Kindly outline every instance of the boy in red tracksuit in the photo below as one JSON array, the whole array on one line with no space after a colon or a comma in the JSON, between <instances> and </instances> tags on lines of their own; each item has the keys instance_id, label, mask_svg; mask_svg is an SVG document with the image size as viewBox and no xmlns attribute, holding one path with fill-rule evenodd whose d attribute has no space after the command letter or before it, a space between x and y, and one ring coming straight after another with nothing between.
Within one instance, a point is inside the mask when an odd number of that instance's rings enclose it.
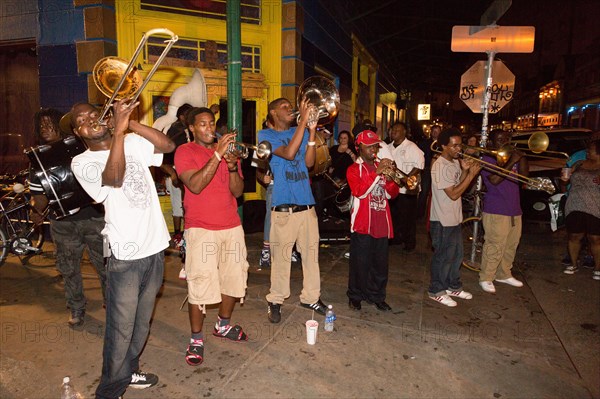
<instances>
[{"instance_id":1,"label":"boy in red tracksuit","mask_svg":"<svg viewBox=\"0 0 600 399\"><path fill-rule=\"evenodd\" d=\"M396 197L399 193L399 187L391 180L382 175L382 171L393 162L389 159L377 160L377 154L381 140L373 131L365 130L358 134L355 142L359 153L359 158L347 169L347 180L353 196L353 207L351 215L351 234L349 276L348 286L349 308L360 311L362 299L374 305L381 311L390 311L391 307L385 302L388 277L388 239L393 238L393 229L388 200Z\"/></svg>"}]
</instances>

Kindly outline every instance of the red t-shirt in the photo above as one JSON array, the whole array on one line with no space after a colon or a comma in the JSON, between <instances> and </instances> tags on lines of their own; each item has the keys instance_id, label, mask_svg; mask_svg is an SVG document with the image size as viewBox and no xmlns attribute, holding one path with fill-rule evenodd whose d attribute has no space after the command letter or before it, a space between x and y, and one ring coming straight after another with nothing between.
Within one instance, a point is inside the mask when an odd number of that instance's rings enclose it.
<instances>
[{"instance_id":1,"label":"red t-shirt","mask_svg":"<svg viewBox=\"0 0 600 399\"><path fill-rule=\"evenodd\" d=\"M388 225L386 211L386 207L389 205L386 197L386 183L385 179L380 179L377 184L378 185L365 200L368 204L370 212L370 228L369 235L375 238L379 238L388 237ZM363 165L367 168L370 174L375 173L377 167L364 163Z\"/></svg>"},{"instance_id":2,"label":"red t-shirt","mask_svg":"<svg viewBox=\"0 0 600 399\"><path fill-rule=\"evenodd\" d=\"M237 210L237 203L236 199L229 190L229 172L225 160L220 163L211 182L198 194L194 194L185 186L184 205L184 213L185 228L202 228L210 230L222 230L240 226L241 222ZM175 155L175 168L179 174L189 170L199 170L207 164L215 151L193 142L178 146ZM241 177L241 170L238 162L238 172Z\"/></svg>"}]
</instances>

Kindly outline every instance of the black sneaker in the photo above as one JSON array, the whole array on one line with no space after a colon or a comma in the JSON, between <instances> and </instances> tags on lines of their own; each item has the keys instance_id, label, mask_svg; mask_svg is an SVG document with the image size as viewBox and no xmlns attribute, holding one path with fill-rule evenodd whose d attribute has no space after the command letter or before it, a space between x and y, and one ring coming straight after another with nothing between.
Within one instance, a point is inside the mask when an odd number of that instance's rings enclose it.
<instances>
[{"instance_id":1,"label":"black sneaker","mask_svg":"<svg viewBox=\"0 0 600 399\"><path fill-rule=\"evenodd\" d=\"M322 315L325 315L327 310L327 306L319 299L316 303L310 304L301 303L301 306L314 311Z\"/></svg>"},{"instance_id":2,"label":"black sneaker","mask_svg":"<svg viewBox=\"0 0 600 399\"><path fill-rule=\"evenodd\" d=\"M270 251L271 250L266 249L262 249L261 254L261 256L259 262L259 268L268 268L271 266Z\"/></svg>"},{"instance_id":3,"label":"black sneaker","mask_svg":"<svg viewBox=\"0 0 600 399\"><path fill-rule=\"evenodd\" d=\"M155 374L149 373L145 373L141 371L137 371L132 374L131 381L129 387L136 389L145 389L153 386L158 383L158 378Z\"/></svg>"},{"instance_id":4,"label":"black sneaker","mask_svg":"<svg viewBox=\"0 0 600 399\"><path fill-rule=\"evenodd\" d=\"M281 319L281 304L276 304L268 302L268 318L271 323L279 323Z\"/></svg>"}]
</instances>

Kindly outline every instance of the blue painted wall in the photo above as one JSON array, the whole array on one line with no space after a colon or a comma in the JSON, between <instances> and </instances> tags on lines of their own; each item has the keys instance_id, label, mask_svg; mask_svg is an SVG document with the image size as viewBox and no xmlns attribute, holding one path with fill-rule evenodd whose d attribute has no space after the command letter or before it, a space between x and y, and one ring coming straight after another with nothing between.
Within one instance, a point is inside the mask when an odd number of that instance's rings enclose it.
<instances>
[{"instance_id":1,"label":"blue painted wall","mask_svg":"<svg viewBox=\"0 0 600 399\"><path fill-rule=\"evenodd\" d=\"M53 107L67 112L73 104L80 101L87 101L87 78L84 74L80 75L77 70L77 64L76 41L84 40L84 32L83 9L73 7L73 0L38 0L39 16L39 32L37 43L40 83L40 106L45 107Z\"/></svg>"}]
</instances>

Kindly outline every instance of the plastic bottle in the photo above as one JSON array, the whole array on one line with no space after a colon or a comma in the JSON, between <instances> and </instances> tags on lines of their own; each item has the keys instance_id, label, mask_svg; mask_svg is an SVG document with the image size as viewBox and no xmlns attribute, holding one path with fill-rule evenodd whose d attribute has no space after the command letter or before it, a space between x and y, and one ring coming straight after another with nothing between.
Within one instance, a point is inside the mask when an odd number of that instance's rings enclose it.
<instances>
[{"instance_id":1,"label":"plastic bottle","mask_svg":"<svg viewBox=\"0 0 600 399\"><path fill-rule=\"evenodd\" d=\"M82 399L83 397L80 393L76 391L72 384L70 380L70 377L67 376L63 378L63 382L61 392L61 399Z\"/></svg>"},{"instance_id":2,"label":"plastic bottle","mask_svg":"<svg viewBox=\"0 0 600 399\"><path fill-rule=\"evenodd\" d=\"M326 313L325 319L324 330L328 332L332 332L334 329L334 321L336 320L336 316L333 310L333 308L331 304L330 304Z\"/></svg>"}]
</instances>

